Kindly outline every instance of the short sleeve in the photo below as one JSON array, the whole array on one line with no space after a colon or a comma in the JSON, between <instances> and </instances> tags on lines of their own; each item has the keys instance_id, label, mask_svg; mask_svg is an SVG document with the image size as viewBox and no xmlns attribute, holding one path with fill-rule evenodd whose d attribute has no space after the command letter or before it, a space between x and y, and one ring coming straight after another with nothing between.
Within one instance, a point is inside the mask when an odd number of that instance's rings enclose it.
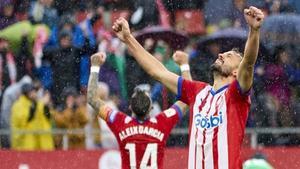
<instances>
[{"instance_id":1,"label":"short sleeve","mask_svg":"<svg viewBox=\"0 0 300 169\"><path fill-rule=\"evenodd\" d=\"M163 125L163 127L165 131L170 132L172 129L182 117L182 110L175 104L168 109L164 111L157 115L157 119L160 121L160 125Z\"/></svg>"},{"instance_id":2,"label":"short sleeve","mask_svg":"<svg viewBox=\"0 0 300 169\"><path fill-rule=\"evenodd\" d=\"M237 80L233 81L229 86L228 91L228 95L230 96L229 98L236 100L234 101L243 102L249 104L251 103L250 99L250 95L251 89L249 89L249 91L244 92L242 91L240 86Z\"/></svg>"},{"instance_id":3,"label":"short sleeve","mask_svg":"<svg viewBox=\"0 0 300 169\"><path fill-rule=\"evenodd\" d=\"M198 92L205 88L206 85L207 87L207 83L196 81L194 81L186 80L181 77L178 78L177 91L177 99L189 105L194 101L196 96Z\"/></svg>"},{"instance_id":4,"label":"short sleeve","mask_svg":"<svg viewBox=\"0 0 300 169\"><path fill-rule=\"evenodd\" d=\"M236 80L230 84L226 94L227 101L230 106L230 108L234 110L230 112L236 112L235 115L238 115L238 118L241 123L241 124L246 125L246 123L250 107L251 102L250 97L250 91L246 92L242 92L242 91L237 80ZM232 116L234 114L228 114L228 116Z\"/></svg>"},{"instance_id":5,"label":"short sleeve","mask_svg":"<svg viewBox=\"0 0 300 169\"><path fill-rule=\"evenodd\" d=\"M106 110L108 114L106 119L105 120L106 123L113 133L118 133L118 131L120 131L124 125L125 118L128 116L122 112L116 111L108 108L107 110Z\"/></svg>"}]
</instances>

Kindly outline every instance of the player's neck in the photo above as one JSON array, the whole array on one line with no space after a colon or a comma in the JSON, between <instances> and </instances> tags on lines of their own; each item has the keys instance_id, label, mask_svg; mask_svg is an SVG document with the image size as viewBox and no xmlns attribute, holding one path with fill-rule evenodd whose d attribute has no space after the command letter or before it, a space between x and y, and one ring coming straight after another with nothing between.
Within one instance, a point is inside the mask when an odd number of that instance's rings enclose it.
<instances>
[{"instance_id":1,"label":"player's neck","mask_svg":"<svg viewBox=\"0 0 300 169\"><path fill-rule=\"evenodd\" d=\"M231 76L227 77L219 76L214 76L213 90L216 91L223 87L224 86L230 84L235 78Z\"/></svg>"},{"instance_id":2,"label":"player's neck","mask_svg":"<svg viewBox=\"0 0 300 169\"><path fill-rule=\"evenodd\" d=\"M132 116L133 117L140 122L143 122L149 118L149 115L148 114L144 116L141 117L136 115L137 114L133 113Z\"/></svg>"}]
</instances>

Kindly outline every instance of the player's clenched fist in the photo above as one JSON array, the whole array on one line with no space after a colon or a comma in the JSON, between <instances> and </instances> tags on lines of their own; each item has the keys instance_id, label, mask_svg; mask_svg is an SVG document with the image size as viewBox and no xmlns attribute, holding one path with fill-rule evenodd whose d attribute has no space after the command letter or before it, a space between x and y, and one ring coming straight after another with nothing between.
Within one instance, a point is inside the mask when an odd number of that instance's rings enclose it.
<instances>
[{"instance_id":1,"label":"player's clenched fist","mask_svg":"<svg viewBox=\"0 0 300 169\"><path fill-rule=\"evenodd\" d=\"M179 65L188 64L188 58L189 60L188 55L188 54L182 51L177 51L173 54L173 58L174 62L178 64Z\"/></svg>"},{"instance_id":2,"label":"player's clenched fist","mask_svg":"<svg viewBox=\"0 0 300 169\"><path fill-rule=\"evenodd\" d=\"M128 36L130 36L130 30L128 22L122 17L121 17L115 21L112 27L113 30L120 40L125 41Z\"/></svg>"},{"instance_id":3,"label":"player's clenched fist","mask_svg":"<svg viewBox=\"0 0 300 169\"><path fill-rule=\"evenodd\" d=\"M261 26L263 22L264 18L264 16L263 12L259 9L255 7L252 6L247 9L244 9L244 15L247 22L250 27L256 30L258 30Z\"/></svg>"},{"instance_id":4,"label":"player's clenched fist","mask_svg":"<svg viewBox=\"0 0 300 169\"><path fill-rule=\"evenodd\" d=\"M106 58L106 54L102 52L100 52L93 54L91 57L91 65L94 66L100 66L105 62Z\"/></svg>"}]
</instances>

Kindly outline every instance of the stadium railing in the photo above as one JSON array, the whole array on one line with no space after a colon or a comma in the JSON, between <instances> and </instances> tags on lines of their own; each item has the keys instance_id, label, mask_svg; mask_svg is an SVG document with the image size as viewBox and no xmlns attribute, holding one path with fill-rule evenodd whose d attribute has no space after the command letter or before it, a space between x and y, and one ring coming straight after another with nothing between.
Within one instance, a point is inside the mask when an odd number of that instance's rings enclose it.
<instances>
[{"instance_id":1,"label":"stadium railing","mask_svg":"<svg viewBox=\"0 0 300 169\"><path fill-rule=\"evenodd\" d=\"M258 146L258 135L261 134L300 134L300 127L296 127L294 128L247 128L246 130L246 134L251 136L250 137L250 144L251 148L257 148ZM47 134L52 133L52 135L62 135L63 137L63 141L62 146L63 144L63 149L66 150L68 149L68 139L69 141L68 135L71 134L86 134L88 130L84 129L52 129L51 131L37 130L32 131L34 130L29 131L25 130L20 130L16 131L16 134ZM173 130L171 134L174 135L187 135L188 133L188 129L186 128L177 128ZM5 135L10 135L11 131L6 129L0 129L0 136ZM95 134L101 132L98 130L92 130L91 129L90 134ZM104 134L106 133L101 133Z\"/></svg>"}]
</instances>

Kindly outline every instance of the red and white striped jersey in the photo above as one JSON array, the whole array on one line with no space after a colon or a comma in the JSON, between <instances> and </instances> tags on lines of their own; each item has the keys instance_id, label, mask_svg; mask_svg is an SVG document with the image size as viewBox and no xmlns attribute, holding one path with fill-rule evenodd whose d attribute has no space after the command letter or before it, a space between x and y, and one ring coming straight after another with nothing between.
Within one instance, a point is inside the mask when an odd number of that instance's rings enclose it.
<instances>
[{"instance_id":1,"label":"red and white striped jersey","mask_svg":"<svg viewBox=\"0 0 300 169\"><path fill-rule=\"evenodd\" d=\"M242 140L243 140L245 127L250 105L250 97L248 93L242 93L237 80L228 85L225 86L216 91L207 83L185 80L180 77L178 81L178 98L190 106L189 141L189 154L188 169L237 169L242 168L242 162L240 156Z\"/></svg>"}]
</instances>

